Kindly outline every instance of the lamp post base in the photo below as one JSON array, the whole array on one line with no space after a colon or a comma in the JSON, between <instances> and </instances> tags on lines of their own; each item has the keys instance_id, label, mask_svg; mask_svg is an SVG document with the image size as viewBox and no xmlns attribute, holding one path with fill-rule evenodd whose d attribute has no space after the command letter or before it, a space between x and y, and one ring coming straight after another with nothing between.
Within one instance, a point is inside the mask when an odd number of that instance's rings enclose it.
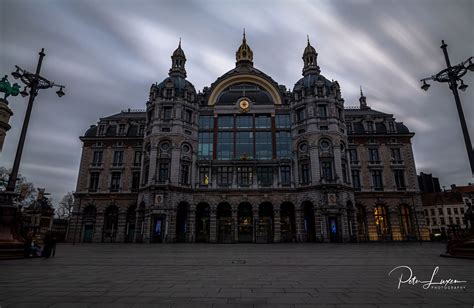
<instances>
[{"instance_id":1,"label":"lamp post base","mask_svg":"<svg viewBox=\"0 0 474 308\"><path fill-rule=\"evenodd\" d=\"M18 208L14 205L13 200L18 194L11 192L0 192L0 259L23 258L24 256L24 240L19 233L20 219Z\"/></svg>"}]
</instances>

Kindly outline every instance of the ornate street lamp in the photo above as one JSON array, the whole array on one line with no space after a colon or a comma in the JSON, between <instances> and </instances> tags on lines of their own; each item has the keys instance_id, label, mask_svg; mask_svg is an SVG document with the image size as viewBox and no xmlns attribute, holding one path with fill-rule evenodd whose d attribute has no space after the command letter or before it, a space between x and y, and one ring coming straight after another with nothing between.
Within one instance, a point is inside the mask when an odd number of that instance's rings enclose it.
<instances>
[{"instance_id":1,"label":"ornate street lamp","mask_svg":"<svg viewBox=\"0 0 474 308\"><path fill-rule=\"evenodd\" d=\"M469 71L474 71L474 57L471 57L457 65L451 66L447 50L447 44L443 41L440 47L443 51L447 67L431 77L424 78L420 80L422 83L421 89L427 91L430 86L426 81L431 80L439 82L448 83L449 87L452 91L454 96L463 134L469 161L470 163L472 176L474 177L474 152L464 116L462 107L458 92L458 90L465 91L468 87L461 78ZM460 83L458 88L459 81Z\"/></svg>"}]
</instances>

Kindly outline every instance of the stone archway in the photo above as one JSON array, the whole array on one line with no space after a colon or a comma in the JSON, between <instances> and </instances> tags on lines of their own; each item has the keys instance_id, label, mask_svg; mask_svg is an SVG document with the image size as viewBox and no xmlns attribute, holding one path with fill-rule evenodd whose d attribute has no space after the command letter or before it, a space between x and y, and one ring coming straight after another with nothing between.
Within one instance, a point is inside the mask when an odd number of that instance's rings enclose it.
<instances>
[{"instance_id":1,"label":"stone archway","mask_svg":"<svg viewBox=\"0 0 474 308\"><path fill-rule=\"evenodd\" d=\"M313 204L309 201L306 201L302 203L303 213L304 228L306 235L306 241L309 242L316 242L316 235L315 216Z\"/></svg>"},{"instance_id":2,"label":"stone archway","mask_svg":"<svg viewBox=\"0 0 474 308\"><path fill-rule=\"evenodd\" d=\"M274 219L273 210L273 205L269 202L265 202L259 205L259 220L256 224L256 243L269 243L273 242L274 232L274 227L273 223Z\"/></svg>"},{"instance_id":3,"label":"stone archway","mask_svg":"<svg viewBox=\"0 0 474 308\"><path fill-rule=\"evenodd\" d=\"M91 204L86 207L85 207L83 212L82 227L83 232L82 237L82 242L89 243L93 241L94 231L95 231L96 213L96 207Z\"/></svg>"},{"instance_id":4,"label":"stone archway","mask_svg":"<svg viewBox=\"0 0 474 308\"><path fill-rule=\"evenodd\" d=\"M239 204L238 209L238 242L245 242L249 243L253 242L253 218L252 205L246 202Z\"/></svg>"},{"instance_id":5,"label":"stone archway","mask_svg":"<svg viewBox=\"0 0 474 308\"><path fill-rule=\"evenodd\" d=\"M131 205L127 210L126 224L125 235L125 240L123 241L130 243L134 241L136 230L136 209L137 209L136 205Z\"/></svg>"},{"instance_id":6,"label":"stone archway","mask_svg":"<svg viewBox=\"0 0 474 308\"><path fill-rule=\"evenodd\" d=\"M189 204L188 203L183 201L178 204L176 214L176 242L185 242L186 240L187 228L187 220L188 216Z\"/></svg>"},{"instance_id":7,"label":"stone archway","mask_svg":"<svg viewBox=\"0 0 474 308\"><path fill-rule=\"evenodd\" d=\"M205 203L199 203L196 208L196 242L209 242L210 240L210 208L209 204Z\"/></svg>"},{"instance_id":8,"label":"stone archway","mask_svg":"<svg viewBox=\"0 0 474 308\"><path fill-rule=\"evenodd\" d=\"M217 241L220 243L233 243L233 228L232 209L230 204L226 202L218 204L217 209Z\"/></svg>"},{"instance_id":9,"label":"stone archway","mask_svg":"<svg viewBox=\"0 0 474 308\"><path fill-rule=\"evenodd\" d=\"M296 242L296 231L295 212L295 208L293 204L289 202L286 202L281 205L280 209L281 237L281 242Z\"/></svg>"},{"instance_id":10,"label":"stone archway","mask_svg":"<svg viewBox=\"0 0 474 308\"><path fill-rule=\"evenodd\" d=\"M106 208L106 210L104 214L104 220L102 236L102 242L115 242L116 237L117 233L118 221L118 216L119 210L117 206L115 205L111 205Z\"/></svg>"}]
</instances>

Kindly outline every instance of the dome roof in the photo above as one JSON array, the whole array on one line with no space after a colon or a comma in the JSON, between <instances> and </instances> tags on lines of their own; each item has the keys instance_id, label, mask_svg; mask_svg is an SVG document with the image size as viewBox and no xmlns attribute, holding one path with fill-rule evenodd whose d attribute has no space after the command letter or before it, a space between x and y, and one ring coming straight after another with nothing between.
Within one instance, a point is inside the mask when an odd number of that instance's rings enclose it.
<instances>
[{"instance_id":1,"label":"dome roof","mask_svg":"<svg viewBox=\"0 0 474 308\"><path fill-rule=\"evenodd\" d=\"M324 85L331 88L332 82L330 81L322 75L320 74L308 74L302 78L297 82L296 82L293 90L298 90L301 88L312 88L319 82L323 82Z\"/></svg>"},{"instance_id":2,"label":"dome roof","mask_svg":"<svg viewBox=\"0 0 474 308\"><path fill-rule=\"evenodd\" d=\"M183 50L181 47L181 40L178 47L175 51L174 51L172 56L175 57L181 57L186 58Z\"/></svg>"},{"instance_id":3,"label":"dome roof","mask_svg":"<svg viewBox=\"0 0 474 308\"><path fill-rule=\"evenodd\" d=\"M318 54L317 53L314 47L309 44L309 41L305 49L304 48L304 52L303 55L310 54L310 53L314 54Z\"/></svg>"},{"instance_id":4,"label":"dome roof","mask_svg":"<svg viewBox=\"0 0 474 308\"><path fill-rule=\"evenodd\" d=\"M188 81L184 78L180 76L170 76L166 78L157 86L160 90L167 87L168 85L172 85L173 88L177 90L182 91L186 89L190 89L194 92L196 92L194 87L193 84Z\"/></svg>"}]
</instances>

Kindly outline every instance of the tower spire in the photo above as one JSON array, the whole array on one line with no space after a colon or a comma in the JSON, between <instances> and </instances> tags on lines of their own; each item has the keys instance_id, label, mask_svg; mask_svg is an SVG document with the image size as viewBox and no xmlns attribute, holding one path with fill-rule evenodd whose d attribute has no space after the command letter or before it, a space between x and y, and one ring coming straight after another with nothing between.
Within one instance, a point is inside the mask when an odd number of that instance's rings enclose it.
<instances>
[{"instance_id":1,"label":"tower spire","mask_svg":"<svg viewBox=\"0 0 474 308\"><path fill-rule=\"evenodd\" d=\"M236 53L236 64L237 66L242 65L248 65L252 66L253 64L253 52L246 42L246 38L245 27L243 30L243 35L242 42L238 49Z\"/></svg>"},{"instance_id":2,"label":"tower spire","mask_svg":"<svg viewBox=\"0 0 474 308\"><path fill-rule=\"evenodd\" d=\"M364 109L368 108L366 100L366 98L363 93L362 88L360 85L360 96L359 100L360 104L360 109Z\"/></svg>"},{"instance_id":3,"label":"tower spire","mask_svg":"<svg viewBox=\"0 0 474 308\"><path fill-rule=\"evenodd\" d=\"M177 48L173 53L171 57L172 61L172 66L169 71L169 76L179 76L185 78L186 78L186 73L185 66L186 58L184 52L181 47L181 37Z\"/></svg>"},{"instance_id":4,"label":"tower spire","mask_svg":"<svg viewBox=\"0 0 474 308\"><path fill-rule=\"evenodd\" d=\"M318 74L320 73L320 69L318 65L317 64L317 58L318 54L313 46L311 46L309 38L309 35L307 35L307 45L304 51L302 59L303 59L304 63L303 72L302 71L303 76L306 76L310 74Z\"/></svg>"}]
</instances>

